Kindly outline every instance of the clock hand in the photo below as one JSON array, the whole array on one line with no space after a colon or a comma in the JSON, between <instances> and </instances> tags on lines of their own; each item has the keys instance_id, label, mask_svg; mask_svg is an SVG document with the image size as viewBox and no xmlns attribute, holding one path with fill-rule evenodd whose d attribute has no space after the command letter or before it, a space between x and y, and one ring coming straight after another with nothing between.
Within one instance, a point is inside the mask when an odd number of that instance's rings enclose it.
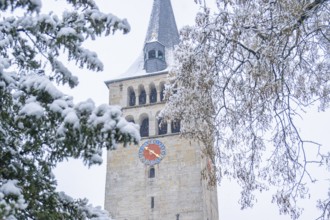
<instances>
[{"instance_id":1,"label":"clock hand","mask_svg":"<svg viewBox=\"0 0 330 220\"><path fill-rule=\"evenodd\" d=\"M155 156L159 158L160 156L160 155L156 153L152 150L150 150L151 153L155 155Z\"/></svg>"},{"instance_id":2,"label":"clock hand","mask_svg":"<svg viewBox=\"0 0 330 220\"><path fill-rule=\"evenodd\" d=\"M160 158L160 155L156 153L152 150L147 147L144 148L154 155L159 158Z\"/></svg>"},{"instance_id":3,"label":"clock hand","mask_svg":"<svg viewBox=\"0 0 330 220\"><path fill-rule=\"evenodd\" d=\"M152 150L147 147L144 148L149 151L149 152L153 154L157 157L158 157L159 159L160 155L156 153Z\"/></svg>"}]
</instances>

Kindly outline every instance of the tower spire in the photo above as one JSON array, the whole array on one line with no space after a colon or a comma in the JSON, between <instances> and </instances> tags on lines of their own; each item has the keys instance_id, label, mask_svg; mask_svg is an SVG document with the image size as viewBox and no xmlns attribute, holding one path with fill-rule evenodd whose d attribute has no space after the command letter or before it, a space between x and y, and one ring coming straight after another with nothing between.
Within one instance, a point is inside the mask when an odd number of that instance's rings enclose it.
<instances>
[{"instance_id":1,"label":"tower spire","mask_svg":"<svg viewBox=\"0 0 330 220\"><path fill-rule=\"evenodd\" d=\"M155 40L159 42L167 48L172 48L179 43L179 36L176 24L175 19L170 0L154 0L152 11L150 19L147 33L145 43L152 41L156 41Z\"/></svg>"},{"instance_id":2,"label":"tower spire","mask_svg":"<svg viewBox=\"0 0 330 220\"><path fill-rule=\"evenodd\" d=\"M167 68L168 64L168 51L171 51L175 45L179 43L179 36L170 0L154 0L153 6L146 37L145 41L144 52L144 68L148 74L149 73L161 71Z\"/></svg>"},{"instance_id":3,"label":"tower spire","mask_svg":"<svg viewBox=\"0 0 330 220\"><path fill-rule=\"evenodd\" d=\"M159 72L165 72L167 67L171 66L173 59L173 50L174 46L180 42L179 34L177 28L172 7L170 0L153 0L153 5L148 28L145 39L144 46L142 53L133 64L129 67L127 71L120 76L120 78L130 78L147 74Z\"/></svg>"}]
</instances>

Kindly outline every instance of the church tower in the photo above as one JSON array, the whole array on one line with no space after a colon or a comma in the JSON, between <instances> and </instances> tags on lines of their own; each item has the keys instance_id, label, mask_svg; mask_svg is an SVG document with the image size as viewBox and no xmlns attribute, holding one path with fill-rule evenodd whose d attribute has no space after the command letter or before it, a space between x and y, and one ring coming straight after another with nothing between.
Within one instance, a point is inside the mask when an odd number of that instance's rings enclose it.
<instances>
[{"instance_id":1,"label":"church tower","mask_svg":"<svg viewBox=\"0 0 330 220\"><path fill-rule=\"evenodd\" d=\"M170 0L154 0L153 6L143 50L141 55L128 71L115 80L106 81L106 85L109 89L109 104L122 106L125 118L140 125L141 142L139 146L120 147L116 150L108 152L105 194L105 209L109 211L112 217L117 220L218 220L217 188L209 187L201 175L201 171L207 166L207 159L202 156L201 149L197 142L180 137L180 121L169 121L163 124L157 116L164 106L164 98L163 93L167 79L167 75L172 63L174 46L179 43L179 36Z\"/></svg>"}]
</instances>

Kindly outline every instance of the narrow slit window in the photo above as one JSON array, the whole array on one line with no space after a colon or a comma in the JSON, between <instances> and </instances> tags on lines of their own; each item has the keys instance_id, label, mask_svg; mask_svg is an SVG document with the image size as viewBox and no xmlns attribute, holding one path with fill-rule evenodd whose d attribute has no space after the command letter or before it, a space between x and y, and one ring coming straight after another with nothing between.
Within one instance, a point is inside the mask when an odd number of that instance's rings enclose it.
<instances>
[{"instance_id":1,"label":"narrow slit window","mask_svg":"<svg viewBox=\"0 0 330 220\"><path fill-rule=\"evenodd\" d=\"M155 205L154 197L151 197L151 208L153 209Z\"/></svg>"},{"instance_id":2,"label":"narrow slit window","mask_svg":"<svg viewBox=\"0 0 330 220\"><path fill-rule=\"evenodd\" d=\"M151 167L149 171L149 178L155 178L155 168L153 167Z\"/></svg>"}]
</instances>

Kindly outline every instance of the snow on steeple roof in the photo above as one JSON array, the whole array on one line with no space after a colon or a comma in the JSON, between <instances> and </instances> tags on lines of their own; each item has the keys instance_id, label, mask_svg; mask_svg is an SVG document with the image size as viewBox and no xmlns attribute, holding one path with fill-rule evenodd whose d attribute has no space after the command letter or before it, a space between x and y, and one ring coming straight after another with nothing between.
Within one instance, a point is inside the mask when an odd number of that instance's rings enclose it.
<instances>
[{"instance_id":1,"label":"snow on steeple roof","mask_svg":"<svg viewBox=\"0 0 330 220\"><path fill-rule=\"evenodd\" d=\"M175 19L170 0L154 0L153 7L150 19L147 33L145 43L156 40L154 38L162 44L167 48L172 48L179 43L179 36L176 24Z\"/></svg>"},{"instance_id":2,"label":"snow on steeple roof","mask_svg":"<svg viewBox=\"0 0 330 220\"><path fill-rule=\"evenodd\" d=\"M157 41L165 46L165 59L168 67L170 67L172 63L173 59L173 52L174 46L178 44L180 40L174 15L172 7L170 0L154 0L153 6L151 14L148 28L144 44ZM144 53L142 50L140 55L137 59L129 68L129 69L114 80L107 81L106 83L121 80L138 77L145 75L149 75L144 68ZM167 72L168 68L161 71L162 72Z\"/></svg>"}]
</instances>

